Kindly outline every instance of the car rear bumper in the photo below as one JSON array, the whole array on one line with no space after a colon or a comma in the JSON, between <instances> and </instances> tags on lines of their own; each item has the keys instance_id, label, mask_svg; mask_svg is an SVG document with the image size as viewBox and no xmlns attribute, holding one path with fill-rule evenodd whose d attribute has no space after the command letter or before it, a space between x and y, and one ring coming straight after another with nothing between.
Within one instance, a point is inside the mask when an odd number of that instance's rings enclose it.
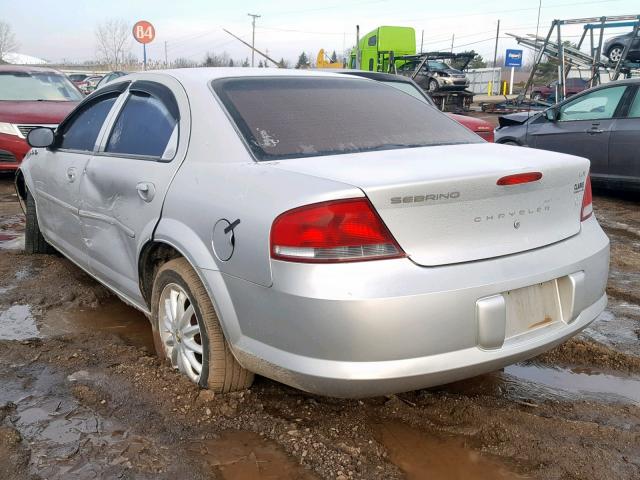
<instances>
[{"instance_id":1,"label":"car rear bumper","mask_svg":"<svg viewBox=\"0 0 640 480\"><path fill-rule=\"evenodd\" d=\"M580 234L556 244L523 253L482 261L431 268L419 267L405 259L337 265L319 265L273 262L273 287L264 287L215 271L201 270L202 276L214 298L226 335L239 362L250 370L306 391L341 397L365 397L433 386L484 373L536 355L558 344L587 326L604 309L610 243L594 218L583 222ZM569 308L570 313L557 321L504 340L504 327L488 326L478 310L483 301L506 292L560 278L577 280L571 290L570 301L563 301L562 309ZM496 343L496 332L503 336Z\"/></svg>"}]
</instances>

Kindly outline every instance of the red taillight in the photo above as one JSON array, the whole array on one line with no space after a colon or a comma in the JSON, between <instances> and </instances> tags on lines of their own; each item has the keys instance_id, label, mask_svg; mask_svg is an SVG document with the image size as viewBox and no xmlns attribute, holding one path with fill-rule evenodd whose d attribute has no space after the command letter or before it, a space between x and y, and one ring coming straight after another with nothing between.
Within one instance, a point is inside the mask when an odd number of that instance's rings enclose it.
<instances>
[{"instance_id":1,"label":"red taillight","mask_svg":"<svg viewBox=\"0 0 640 480\"><path fill-rule=\"evenodd\" d=\"M276 218L271 228L271 257L275 259L302 262L340 262L370 260L403 257L404 253L373 208L369 201L363 198L316 203L285 212Z\"/></svg>"},{"instance_id":2,"label":"red taillight","mask_svg":"<svg viewBox=\"0 0 640 480\"><path fill-rule=\"evenodd\" d=\"M591 185L590 176L587 176L587 179L585 185L583 198L581 212L581 222L587 219L591 216L593 212L592 199L592 190Z\"/></svg>"},{"instance_id":3,"label":"red taillight","mask_svg":"<svg viewBox=\"0 0 640 480\"><path fill-rule=\"evenodd\" d=\"M519 174L509 175L498 179L497 185L503 186L507 186L528 183L540 180L543 176L541 172L528 172Z\"/></svg>"}]
</instances>

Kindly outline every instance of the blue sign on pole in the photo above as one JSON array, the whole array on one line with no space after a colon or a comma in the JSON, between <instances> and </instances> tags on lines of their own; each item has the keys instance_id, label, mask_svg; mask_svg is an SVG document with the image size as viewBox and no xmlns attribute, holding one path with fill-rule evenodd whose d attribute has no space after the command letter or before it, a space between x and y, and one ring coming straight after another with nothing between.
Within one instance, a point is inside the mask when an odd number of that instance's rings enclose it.
<instances>
[{"instance_id":1,"label":"blue sign on pole","mask_svg":"<svg viewBox=\"0 0 640 480\"><path fill-rule=\"evenodd\" d=\"M523 50L507 49L505 57L505 67L521 67L523 59Z\"/></svg>"}]
</instances>

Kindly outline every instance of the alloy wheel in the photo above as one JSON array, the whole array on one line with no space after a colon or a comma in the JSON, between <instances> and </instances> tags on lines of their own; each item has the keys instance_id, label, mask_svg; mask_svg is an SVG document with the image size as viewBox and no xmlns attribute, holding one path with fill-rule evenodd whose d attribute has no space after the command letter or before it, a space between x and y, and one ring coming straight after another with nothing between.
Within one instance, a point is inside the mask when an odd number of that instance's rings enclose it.
<instances>
[{"instance_id":1,"label":"alloy wheel","mask_svg":"<svg viewBox=\"0 0 640 480\"><path fill-rule=\"evenodd\" d=\"M203 364L203 349L201 329L193 304L186 291L179 284L171 283L165 286L160 295L158 313L159 319L158 323L160 336L166 355L171 362L172 366L188 376L194 382L199 382Z\"/></svg>"},{"instance_id":2,"label":"alloy wheel","mask_svg":"<svg viewBox=\"0 0 640 480\"><path fill-rule=\"evenodd\" d=\"M610 51L608 56L611 61L615 63L616 63L621 59L623 50L619 47L615 47Z\"/></svg>"}]
</instances>

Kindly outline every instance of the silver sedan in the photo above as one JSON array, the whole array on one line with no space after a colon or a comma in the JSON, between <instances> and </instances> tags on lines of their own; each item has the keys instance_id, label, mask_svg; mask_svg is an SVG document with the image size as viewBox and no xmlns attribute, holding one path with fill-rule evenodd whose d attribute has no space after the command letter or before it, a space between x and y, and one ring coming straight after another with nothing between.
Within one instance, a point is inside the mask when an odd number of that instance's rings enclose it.
<instances>
[{"instance_id":1,"label":"silver sedan","mask_svg":"<svg viewBox=\"0 0 640 480\"><path fill-rule=\"evenodd\" d=\"M448 117L402 91L371 80L328 73L284 70L213 68L138 73L120 78L87 97L54 131L43 128L32 130L28 139L33 147L17 175L17 188L27 213L26 250L35 253L56 249L122 298L150 316L158 353L200 386L224 393L250 386L254 372L310 392L347 397L362 397L426 387L480 374L539 354L585 328L604 308L610 244L592 213L588 160L563 154L489 144Z\"/></svg>"}]
</instances>

